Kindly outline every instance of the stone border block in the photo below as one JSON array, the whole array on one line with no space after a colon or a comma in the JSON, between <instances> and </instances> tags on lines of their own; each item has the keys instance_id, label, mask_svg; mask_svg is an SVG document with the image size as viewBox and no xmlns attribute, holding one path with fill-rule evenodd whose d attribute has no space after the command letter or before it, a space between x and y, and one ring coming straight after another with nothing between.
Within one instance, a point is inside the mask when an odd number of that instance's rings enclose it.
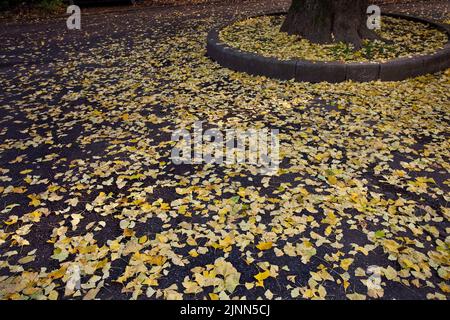
<instances>
[{"instance_id":1,"label":"stone border block","mask_svg":"<svg viewBox=\"0 0 450 320\"><path fill-rule=\"evenodd\" d=\"M346 80L346 73L347 65L343 63L335 62L321 62L301 61L297 61L296 78L295 76L296 81L303 82L309 82L313 83L322 82L338 83Z\"/></svg>"},{"instance_id":2,"label":"stone border block","mask_svg":"<svg viewBox=\"0 0 450 320\"><path fill-rule=\"evenodd\" d=\"M380 63L349 63L347 66L347 73L346 80L351 80L357 82L367 82L372 81L380 78Z\"/></svg>"},{"instance_id":3,"label":"stone border block","mask_svg":"<svg viewBox=\"0 0 450 320\"><path fill-rule=\"evenodd\" d=\"M400 81L405 79L419 76L425 74L424 70L424 59L423 55L418 57L408 58L403 58L397 59L380 64L380 81Z\"/></svg>"}]
</instances>

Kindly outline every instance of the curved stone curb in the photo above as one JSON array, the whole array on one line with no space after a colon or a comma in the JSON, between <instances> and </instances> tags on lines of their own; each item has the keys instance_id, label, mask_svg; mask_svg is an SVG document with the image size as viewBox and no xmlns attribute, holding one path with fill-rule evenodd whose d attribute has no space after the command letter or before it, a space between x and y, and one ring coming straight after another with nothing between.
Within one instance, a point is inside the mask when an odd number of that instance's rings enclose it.
<instances>
[{"instance_id":1,"label":"curved stone curb","mask_svg":"<svg viewBox=\"0 0 450 320\"><path fill-rule=\"evenodd\" d=\"M324 81L334 83L350 80L358 82L379 81L399 81L414 77L444 70L450 67L450 25L445 25L429 19L394 13L388 13L384 15L429 24L446 33L449 40L443 49L438 50L435 54L417 56L409 58L400 58L381 63L350 63L297 60L280 60L276 58L265 57L254 53L247 52L231 47L220 41L219 32L230 23L211 30L207 38L207 52L208 56L223 66L235 71L244 72L257 76L264 76L281 80L288 80L295 79L295 81L316 83ZM277 12L265 14L274 15L286 14ZM234 20L231 24L238 21Z\"/></svg>"}]
</instances>

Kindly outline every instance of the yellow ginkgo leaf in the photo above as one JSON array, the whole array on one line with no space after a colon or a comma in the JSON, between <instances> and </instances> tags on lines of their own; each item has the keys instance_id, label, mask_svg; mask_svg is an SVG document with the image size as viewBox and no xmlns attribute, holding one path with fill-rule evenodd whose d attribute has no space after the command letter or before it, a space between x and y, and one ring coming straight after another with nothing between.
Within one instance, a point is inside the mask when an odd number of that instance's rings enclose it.
<instances>
[{"instance_id":1,"label":"yellow ginkgo leaf","mask_svg":"<svg viewBox=\"0 0 450 320\"><path fill-rule=\"evenodd\" d=\"M36 207L40 205L41 203L41 201L40 201L38 196L34 194L30 194L32 195L28 195L28 198L32 200L29 203L29 205Z\"/></svg>"},{"instance_id":2,"label":"yellow ginkgo leaf","mask_svg":"<svg viewBox=\"0 0 450 320\"><path fill-rule=\"evenodd\" d=\"M271 271L267 270L266 271L258 273L258 274L253 277L258 281L261 282L268 278L270 276L270 272Z\"/></svg>"},{"instance_id":3,"label":"yellow ginkgo leaf","mask_svg":"<svg viewBox=\"0 0 450 320\"><path fill-rule=\"evenodd\" d=\"M146 242L148 238L146 237L148 236L143 235L145 236L140 237L138 241L140 245L141 244L142 244Z\"/></svg>"},{"instance_id":4,"label":"yellow ginkgo leaf","mask_svg":"<svg viewBox=\"0 0 450 320\"><path fill-rule=\"evenodd\" d=\"M7 225L11 225L17 223L18 219L18 216L14 215L15 216L10 216L10 219L8 221L4 221L5 224Z\"/></svg>"},{"instance_id":5,"label":"yellow ginkgo leaf","mask_svg":"<svg viewBox=\"0 0 450 320\"><path fill-rule=\"evenodd\" d=\"M267 250L271 249L273 244L271 243L273 242L260 242L256 247L260 250Z\"/></svg>"},{"instance_id":6,"label":"yellow ginkgo leaf","mask_svg":"<svg viewBox=\"0 0 450 320\"><path fill-rule=\"evenodd\" d=\"M209 296L211 300L219 300L219 296L217 294L213 293L209 293Z\"/></svg>"},{"instance_id":7,"label":"yellow ginkgo leaf","mask_svg":"<svg viewBox=\"0 0 450 320\"><path fill-rule=\"evenodd\" d=\"M328 178L328 182L333 185L337 184L337 180L336 176L329 176Z\"/></svg>"},{"instance_id":8,"label":"yellow ginkgo leaf","mask_svg":"<svg viewBox=\"0 0 450 320\"><path fill-rule=\"evenodd\" d=\"M14 193L22 194L23 193L26 191L26 188L22 187L14 187L13 190Z\"/></svg>"},{"instance_id":9,"label":"yellow ginkgo leaf","mask_svg":"<svg viewBox=\"0 0 450 320\"><path fill-rule=\"evenodd\" d=\"M353 263L354 259L350 258L346 258L348 259L343 259L340 264L341 268L345 270L346 271L348 270L350 265Z\"/></svg>"},{"instance_id":10,"label":"yellow ginkgo leaf","mask_svg":"<svg viewBox=\"0 0 450 320\"><path fill-rule=\"evenodd\" d=\"M195 249L193 249L189 251L189 255L195 258L196 257L200 256L199 255Z\"/></svg>"}]
</instances>

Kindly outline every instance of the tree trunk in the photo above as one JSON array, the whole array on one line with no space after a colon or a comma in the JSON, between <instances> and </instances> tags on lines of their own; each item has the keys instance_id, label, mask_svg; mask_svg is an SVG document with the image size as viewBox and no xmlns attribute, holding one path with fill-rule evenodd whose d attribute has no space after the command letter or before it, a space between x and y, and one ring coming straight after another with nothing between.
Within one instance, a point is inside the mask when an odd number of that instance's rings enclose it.
<instances>
[{"instance_id":1,"label":"tree trunk","mask_svg":"<svg viewBox=\"0 0 450 320\"><path fill-rule=\"evenodd\" d=\"M368 7L368 0L293 0L286 18L280 30L292 35L297 35L307 39L313 42L322 44L336 42L343 42L354 45L355 50L360 49L362 45L362 39L379 39L378 35L373 31L368 29L366 24L367 18L366 12Z\"/></svg>"}]
</instances>

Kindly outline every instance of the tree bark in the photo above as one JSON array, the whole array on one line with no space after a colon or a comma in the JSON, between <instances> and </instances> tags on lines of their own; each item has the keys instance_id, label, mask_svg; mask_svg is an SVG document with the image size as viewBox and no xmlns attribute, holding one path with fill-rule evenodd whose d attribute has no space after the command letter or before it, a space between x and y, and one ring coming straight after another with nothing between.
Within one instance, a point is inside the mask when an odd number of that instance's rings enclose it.
<instances>
[{"instance_id":1,"label":"tree bark","mask_svg":"<svg viewBox=\"0 0 450 320\"><path fill-rule=\"evenodd\" d=\"M285 20L280 31L293 35L297 35L307 39L312 42L322 44L336 42L344 42L353 45L356 50L361 48L363 39L379 39L378 35L373 31L368 29L366 24L367 18L366 12L369 4L367 0L293 0Z\"/></svg>"}]
</instances>

